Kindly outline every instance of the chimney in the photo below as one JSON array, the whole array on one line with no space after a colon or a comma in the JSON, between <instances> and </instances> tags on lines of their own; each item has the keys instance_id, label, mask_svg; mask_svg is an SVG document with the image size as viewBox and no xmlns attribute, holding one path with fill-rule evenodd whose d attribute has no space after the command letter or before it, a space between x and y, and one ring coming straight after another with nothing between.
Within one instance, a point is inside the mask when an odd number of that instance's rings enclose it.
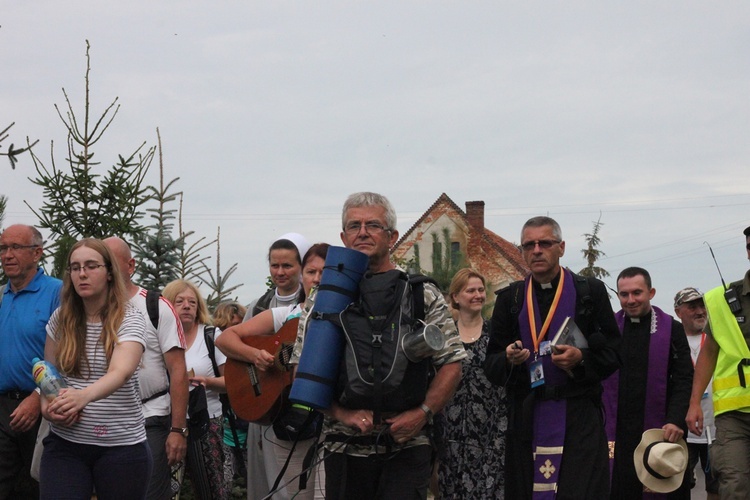
<instances>
[{"instance_id":1,"label":"chimney","mask_svg":"<svg viewBox=\"0 0 750 500\"><path fill-rule=\"evenodd\" d=\"M466 207L466 212L468 221L471 226L479 231L484 231L484 209L485 201L468 201L465 203Z\"/></svg>"}]
</instances>

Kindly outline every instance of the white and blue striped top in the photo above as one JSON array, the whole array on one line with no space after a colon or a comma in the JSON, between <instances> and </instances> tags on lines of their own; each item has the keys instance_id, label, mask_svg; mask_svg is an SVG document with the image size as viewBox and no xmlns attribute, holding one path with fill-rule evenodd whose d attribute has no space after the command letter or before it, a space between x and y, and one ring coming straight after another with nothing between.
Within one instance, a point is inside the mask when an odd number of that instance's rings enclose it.
<instances>
[{"instance_id":1,"label":"white and blue striped top","mask_svg":"<svg viewBox=\"0 0 750 500\"><path fill-rule=\"evenodd\" d=\"M65 439L76 443L110 447L136 444L146 440L145 422L138 390L137 371L129 380L108 397L89 403L81 413L81 419L70 427L51 424L51 431ZM88 360L88 371L85 366L81 378L63 374L68 386L75 389L83 389L91 385L106 374L108 367L102 343L100 341L102 323L87 323L86 353ZM145 334L146 324L143 315L129 303L126 307L125 315L118 331L118 342L138 342L145 348ZM57 336L58 309L53 314L47 326L47 333L55 341Z\"/></svg>"}]
</instances>

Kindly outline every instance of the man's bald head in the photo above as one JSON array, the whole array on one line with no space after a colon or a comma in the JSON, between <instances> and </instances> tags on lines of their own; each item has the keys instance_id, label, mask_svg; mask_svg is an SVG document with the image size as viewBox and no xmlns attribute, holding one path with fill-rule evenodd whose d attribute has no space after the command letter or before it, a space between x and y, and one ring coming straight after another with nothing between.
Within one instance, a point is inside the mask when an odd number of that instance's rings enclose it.
<instances>
[{"instance_id":1,"label":"man's bald head","mask_svg":"<svg viewBox=\"0 0 750 500\"><path fill-rule=\"evenodd\" d=\"M115 236L104 239L105 244L113 255L114 259L118 261L119 267L126 284L128 287L132 284L131 280L131 276L135 269L135 261L133 258L129 245L121 238Z\"/></svg>"}]
</instances>

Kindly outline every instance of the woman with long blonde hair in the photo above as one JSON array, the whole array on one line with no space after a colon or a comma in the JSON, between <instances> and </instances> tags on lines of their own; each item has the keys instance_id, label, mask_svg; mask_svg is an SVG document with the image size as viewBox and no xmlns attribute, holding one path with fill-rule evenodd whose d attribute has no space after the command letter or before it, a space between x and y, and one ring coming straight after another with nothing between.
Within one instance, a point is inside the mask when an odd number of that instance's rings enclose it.
<instances>
[{"instance_id":1,"label":"woman with long blonde hair","mask_svg":"<svg viewBox=\"0 0 750 500\"><path fill-rule=\"evenodd\" d=\"M152 466L151 455L147 444L143 416L135 374L145 347L145 320L142 314L129 303L117 264L104 243L96 239L82 239L71 248L61 294L60 306L53 314L47 326L48 337L45 346L45 359L55 365L61 373L68 387L51 400L41 398L42 415L51 423L50 435L45 439L40 472L40 498L89 498L95 486L98 498L145 498L147 484L143 481L133 481L137 477L148 477Z\"/></svg>"}]
</instances>

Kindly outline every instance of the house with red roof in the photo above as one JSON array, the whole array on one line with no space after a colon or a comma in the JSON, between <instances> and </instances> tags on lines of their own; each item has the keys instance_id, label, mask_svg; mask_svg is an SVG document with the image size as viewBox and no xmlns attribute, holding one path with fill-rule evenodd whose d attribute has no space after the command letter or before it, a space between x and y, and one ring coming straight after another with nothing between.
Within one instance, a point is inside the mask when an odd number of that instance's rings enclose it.
<instances>
[{"instance_id":1,"label":"house with red roof","mask_svg":"<svg viewBox=\"0 0 750 500\"><path fill-rule=\"evenodd\" d=\"M472 267L486 277L488 294L526 276L529 270L523 260L518 247L485 227L484 201L467 201L465 212L443 192L436 201L401 237L391 250L391 256L394 261L409 264L427 273L433 273L433 255L436 251L444 259L447 255L454 263L461 262L463 267Z\"/></svg>"}]
</instances>

